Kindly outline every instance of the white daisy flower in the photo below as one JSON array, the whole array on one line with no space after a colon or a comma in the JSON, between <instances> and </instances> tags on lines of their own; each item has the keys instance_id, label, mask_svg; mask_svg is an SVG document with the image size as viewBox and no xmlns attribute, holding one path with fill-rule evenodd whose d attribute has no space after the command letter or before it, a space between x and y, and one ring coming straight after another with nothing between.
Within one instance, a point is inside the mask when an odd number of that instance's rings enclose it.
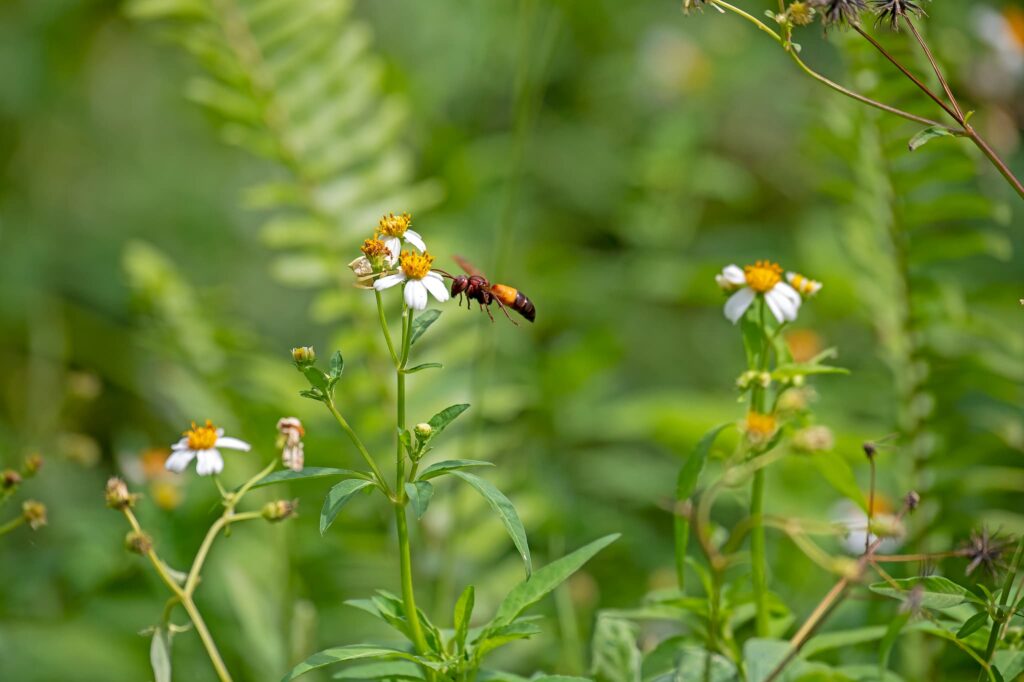
<instances>
[{"instance_id":1,"label":"white daisy flower","mask_svg":"<svg viewBox=\"0 0 1024 682\"><path fill-rule=\"evenodd\" d=\"M191 427L178 442L171 446L172 452L165 465L168 470L178 473L184 472L193 459L198 459L196 469L198 474L204 476L221 473L223 466L223 460L218 448L225 448L246 451L251 449L251 445L237 438L223 436L223 429L216 428L208 419L204 426L198 426L193 421Z\"/></svg>"},{"instance_id":2,"label":"white daisy flower","mask_svg":"<svg viewBox=\"0 0 1024 682\"><path fill-rule=\"evenodd\" d=\"M735 265L728 265L716 278L716 282L727 292L734 292L727 301L724 308L725 316L735 324L740 320L758 296L762 296L772 314L780 324L796 320L802 300L798 292L790 285L782 281L782 270L779 265L768 261L758 261L754 264L741 269Z\"/></svg>"},{"instance_id":3,"label":"white daisy flower","mask_svg":"<svg viewBox=\"0 0 1024 682\"><path fill-rule=\"evenodd\" d=\"M306 433L300 419L293 417L278 419L277 426L279 434L278 447L282 448L282 460L285 466L295 471L302 471L304 464L304 445L302 439Z\"/></svg>"},{"instance_id":4,"label":"white daisy flower","mask_svg":"<svg viewBox=\"0 0 1024 682\"><path fill-rule=\"evenodd\" d=\"M805 298L809 298L821 291L822 283L804 276L796 272L786 272L786 280L799 294Z\"/></svg>"},{"instance_id":5,"label":"white daisy flower","mask_svg":"<svg viewBox=\"0 0 1024 682\"><path fill-rule=\"evenodd\" d=\"M367 289L371 288L373 282L382 272L392 269L397 263L397 256L393 255L385 241L375 238L365 240L361 248L362 255L351 262L348 266L356 274L356 287Z\"/></svg>"},{"instance_id":6,"label":"white daisy flower","mask_svg":"<svg viewBox=\"0 0 1024 682\"><path fill-rule=\"evenodd\" d=\"M411 214L405 213L398 216L391 213L380 219L376 232L379 239L383 241L395 259L399 258L403 241L407 241L422 252L426 252L426 245L419 233L409 228L411 224Z\"/></svg>"},{"instance_id":7,"label":"white daisy flower","mask_svg":"<svg viewBox=\"0 0 1024 682\"><path fill-rule=\"evenodd\" d=\"M382 277L374 283L374 288L379 291L404 283L404 300L409 307L416 310L425 310L428 300L428 292L440 302L444 302L451 298L440 274L429 270L434 258L425 252L420 254L410 251L403 251L400 256L400 269L398 273Z\"/></svg>"}]
</instances>

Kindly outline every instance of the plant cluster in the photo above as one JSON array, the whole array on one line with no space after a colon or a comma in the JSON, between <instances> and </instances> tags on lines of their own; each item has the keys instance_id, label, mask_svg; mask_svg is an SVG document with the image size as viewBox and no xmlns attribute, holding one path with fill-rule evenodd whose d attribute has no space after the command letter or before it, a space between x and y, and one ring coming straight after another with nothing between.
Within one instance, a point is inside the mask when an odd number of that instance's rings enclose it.
<instances>
[{"instance_id":1,"label":"plant cluster","mask_svg":"<svg viewBox=\"0 0 1024 682\"><path fill-rule=\"evenodd\" d=\"M19 491L27 479L35 477L43 466L43 458L35 453L25 458L19 469L8 469L0 472L0 508L7 504ZM6 534L25 524L34 532L47 524L47 507L42 503L33 499L26 499L21 503L19 513L6 521L0 521L0 537Z\"/></svg>"}]
</instances>

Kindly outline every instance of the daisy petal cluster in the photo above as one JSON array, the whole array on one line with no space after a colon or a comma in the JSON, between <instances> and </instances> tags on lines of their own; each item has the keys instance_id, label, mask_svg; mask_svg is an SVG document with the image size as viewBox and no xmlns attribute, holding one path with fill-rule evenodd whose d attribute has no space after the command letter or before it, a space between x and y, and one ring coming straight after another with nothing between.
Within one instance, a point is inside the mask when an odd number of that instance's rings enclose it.
<instances>
[{"instance_id":1,"label":"daisy petal cluster","mask_svg":"<svg viewBox=\"0 0 1024 682\"><path fill-rule=\"evenodd\" d=\"M783 270L778 264L768 261L758 261L741 269L738 265L728 265L716 277L716 283L727 293L731 294L725 305L725 316L736 325L756 299L761 297L779 324L794 321L797 317L804 296L814 295L821 288L821 284L795 273L786 273L787 282L783 280Z\"/></svg>"},{"instance_id":2,"label":"daisy petal cluster","mask_svg":"<svg viewBox=\"0 0 1024 682\"><path fill-rule=\"evenodd\" d=\"M193 460L197 460L196 470L199 475L204 476L218 474L223 470L224 463L219 448L247 451L251 449L251 445L237 438L224 436L224 430L214 426L208 419L203 426L198 426L193 421L190 429L184 432L182 438L171 446L172 452L165 465L168 470L178 473L183 472Z\"/></svg>"},{"instance_id":3,"label":"daisy petal cluster","mask_svg":"<svg viewBox=\"0 0 1024 682\"><path fill-rule=\"evenodd\" d=\"M412 219L410 213L404 213L400 215L389 213L381 218L374 236L385 243L393 258L398 258L402 249L403 242L407 242L422 252L426 252L426 245L419 233L410 229Z\"/></svg>"},{"instance_id":4,"label":"daisy petal cluster","mask_svg":"<svg viewBox=\"0 0 1024 682\"><path fill-rule=\"evenodd\" d=\"M381 291L399 285L404 285L404 300L409 307L416 310L425 310L428 300L428 293L441 303L447 301L450 297L441 275L431 269L434 258L426 252L420 254L410 251L402 251L399 260L399 272L379 278L373 285L376 290Z\"/></svg>"}]
</instances>

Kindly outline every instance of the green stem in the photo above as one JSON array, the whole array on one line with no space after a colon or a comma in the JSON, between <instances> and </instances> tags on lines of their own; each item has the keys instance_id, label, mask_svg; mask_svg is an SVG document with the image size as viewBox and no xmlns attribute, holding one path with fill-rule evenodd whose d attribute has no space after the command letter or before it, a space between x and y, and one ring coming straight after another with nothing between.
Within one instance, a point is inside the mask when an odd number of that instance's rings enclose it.
<instances>
[{"instance_id":1,"label":"green stem","mask_svg":"<svg viewBox=\"0 0 1024 682\"><path fill-rule=\"evenodd\" d=\"M767 602L767 591L765 545L765 529L762 518L763 514L763 502L765 482L765 468L760 468L754 474L751 499L750 515L752 520L751 537L751 552L753 589L756 612L756 632L759 637L767 637L769 633L769 622Z\"/></svg>"},{"instance_id":2,"label":"green stem","mask_svg":"<svg viewBox=\"0 0 1024 682\"><path fill-rule=\"evenodd\" d=\"M990 664L1000 637L1004 619L1008 621L1011 617L1011 612L1007 612L1006 608L1024 554L1024 536L1022 536L1016 549L1003 584L1000 596L999 609L993 621L984 658L985 665ZM979 676L979 680L984 680L990 673L988 668L983 668Z\"/></svg>"},{"instance_id":3,"label":"green stem","mask_svg":"<svg viewBox=\"0 0 1024 682\"><path fill-rule=\"evenodd\" d=\"M391 336L384 310L382 296L380 292L375 290L375 294L378 313L378 319L393 363L397 368L399 364L399 358L395 351L394 345Z\"/></svg>"},{"instance_id":4,"label":"green stem","mask_svg":"<svg viewBox=\"0 0 1024 682\"><path fill-rule=\"evenodd\" d=\"M325 402L325 404L343 430L348 436L373 472L377 483L388 497L392 497L392 493L382 473L370 453L349 424L336 408L333 399L328 398Z\"/></svg>"},{"instance_id":5,"label":"green stem","mask_svg":"<svg viewBox=\"0 0 1024 682\"><path fill-rule=\"evenodd\" d=\"M12 531L17 528L25 522L25 516L19 516L12 519L0 527L0 537Z\"/></svg>"}]
</instances>

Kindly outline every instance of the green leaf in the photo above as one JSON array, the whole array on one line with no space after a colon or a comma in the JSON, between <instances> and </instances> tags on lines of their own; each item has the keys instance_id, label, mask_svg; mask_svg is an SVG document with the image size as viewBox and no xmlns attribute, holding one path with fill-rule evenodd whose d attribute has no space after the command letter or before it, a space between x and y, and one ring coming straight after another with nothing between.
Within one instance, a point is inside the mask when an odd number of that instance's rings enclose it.
<instances>
[{"instance_id":1,"label":"green leaf","mask_svg":"<svg viewBox=\"0 0 1024 682\"><path fill-rule=\"evenodd\" d=\"M489 652L512 642L530 638L540 633L540 628L533 623L526 620L517 620L505 626L482 634L475 643L476 647L472 655L478 660L482 658Z\"/></svg>"},{"instance_id":2,"label":"green leaf","mask_svg":"<svg viewBox=\"0 0 1024 682\"><path fill-rule=\"evenodd\" d=\"M810 363L788 363L777 367L771 374L773 380L778 381L788 381L798 376L807 376L832 374L847 375L850 373L848 369L826 365Z\"/></svg>"},{"instance_id":3,"label":"green leaf","mask_svg":"<svg viewBox=\"0 0 1024 682\"><path fill-rule=\"evenodd\" d=\"M150 661L154 677L154 682L171 682L172 676L170 651L171 645L169 631L163 627L154 627L150 651Z\"/></svg>"},{"instance_id":4,"label":"green leaf","mask_svg":"<svg viewBox=\"0 0 1024 682\"><path fill-rule=\"evenodd\" d=\"M436 664L426 662L415 656L399 650L361 645L350 645L352 646L333 647L314 654L297 665L283 678L281 682L288 682L310 671L340 662L364 659L377 659L390 660L401 659L417 662L432 668L437 668Z\"/></svg>"},{"instance_id":5,"label":"green leaf","mask_svg":"<svg viewBox=\"0 0 1024 682\"><path fill-rule=\"evenodd\" d=\"M980 611L973 616L966 620L956 634L958 639L964 639L982 628L988 623L989 615L987 611Z\"/></svg>"},{"instance_id":6,"label":"green leaf","mask_svg":"<svg viewBox=\"0 0 1024 682\"><path fill-rule=\"evenodd\" d=\"M367 680L424 680L425 676L418 665L408 661L397 660L378 662L348 667L344 670L334 674L332 679Z\"/></svg>"},{"instance_id":7,"label":"green leaf","mask_svg":"<svg viewBox=\"0 0 1024 682\"><path fill-rule=\"evenodd\" d=\"M419 475L418 480L428 480L458 470L475 467L494 466L494 464L490 462L475 460L445 460L429 466Z\"/></svg>"},{"instance_id":8,"label":"green leaf","mask_svg":"<svg viewBox=\"0 0 1024 682\"><path fill-rule=\"evenodd\" d=\"M284 482L299 481L321 478L339 477L360 479L370 481L371 477L365 473L347 469L324 467L307 467L298 472L290 469L281 470L270 473L252 486L253 489Z\"/></svg>"},{"instance_id":9,"label":"green leaf","mask_svg":"<svg viewBox=\"0 0 1024 682\"><path fill-rule=\"evenodd\" d=\"M884 677L885 673L888 669L890 656L901 632L909 620L911 614L909 611L899 613L896 617L891 620L881 641L879 647L879 678Z\"/></svg>"},{"instance_id":10,"label":"green leaf","mask_svg":"<svg viewBox=\"0 0 1024 682\"><path fill-rule=\"evenodd\" d=\"M913 136L909 142L908 145L910 151L915 151L932 140L941 137L956 137L948 128L941 126L929 126Z\"/></svg>"},{"instance_id":11,"label":"green leaf","mask_svg":"<svg viewBox=\"0 0 1024 682\"><path fill-rule=\"evenodd\" d=\"M708 653L704 648L689 646L681 649L673 682L736 682L738 678L735 665L728 659L718 654L713 654L709 657Z\"/></svg>"},{"instance_id":12,"label":"green leaf","mask_svg":"<svg viewBox=\"0 0 1024 682\"><path fill-rule=\"evenodd\" d=\"M530 578L520 583L505 597L492 620L484 630L491 631L509 624L526 609L536 603L584 565L593 556L620 537L620 534L611 534L594 541L536 571Z\"/></svg>"},{"instance_id":13,"label":"green leaf","mask_svg":"<svg viewBox=\"0 0 1024 682\"><path fill-rule=\"evenodd\" d=\"M428 309L420 314L413 320L412 327L410 334L410 345L414 345L427 330L441 315L441 311L436 309Z\"/></svg>"},{"instance_id":14,"label":"green leaf","mask_svg":"<svg viewBox=\"0 0 1024 682\"><path fill-rule=\"evenodd\" d=\"M764 682L780 663L784 660L790 649L789 643L783 640L760 638L752 638L745 642L743 648L743 656L747 671L747 682Z\"/></svg>"},{"instance_id":15,"label":"green leaf","mask_svg":"<svg viewBox=\"0 0 1024 682\"><path fill-rule=\"evenodd\" d=\"M855 503L863 510L867 511L867 502L861 489L858 484L852 468L846 458L836 452L820 452L809 455L810 461L828 483L838 492Z\"/></svg>"},{"instance_id":16,"label":"green leaf","mask_svg":"<svg viewBox=\"0 0 1024 682\"><path fill-rule=\"evenodd\" d=\"M565 675L552 674L550 675L536 675L530 678L530 682L593 682L588 678Z\"/></svg>"},{"instance_id":17,"label":"green leaf","mask_svg":"<svg viewBox=\"0 0 1024 682\"><path fill-rule=\"evenodd\" d=\"M526 533L518 514L513 505L504 494L488 481L470 473L461 470L453 469L449 473L460 478L472 486L484 497L501 520L523 560L528 579L532 572L532 562Z\"/></svg>"},{"instance_id":18,"label":"green leaf","mask_svg":"<svg viewBox=\"0 0 1024 682\"><path fill-rule=\"evenodd\" d=\"M320 519L320 531L322 535L328 529L344 506L356 493L369 486L374 485L372 481L357 479L343 481L332 487L325 498Z\"/></svg>"},{"instance_id":19,"label":"green leaf","mask_svg":"<svg viewBox=\"0 0 1024 682\"><path fill-rule=\"evenodd\" d=\"M639 630L637 626L623 619L605 616L598 617L593 637L591 674L597 682L640 682L641 676L642 657L637 641Z\"/></svg>"},{"instance_id":20,"label":"green leaf","mask_svg":"<svg viewBox=\"0 0 1024 682\"><path fill-rule=\"evenodd\" d=\"M433 485L426 481L419 480L414 483L405 483L404 487L409 498L416 515L416 519L421 519L425 513L428 507L434 491Z\"/></svg>"},{"instance_id":21,"label":"green leaf","mask_svg":"<svg viewBox=\"0 0 1024 682\"><path fill-rule=\"evenodd\" d=\"M300 390L299 395L306 398L318 401L322 401L324 397L324 394L318 391L314 390Z\"/></svg>"},{"instance_id":22,"label":"green leaf","mask_svg":"<svg viewBox=\"0 0 1024 682\"><path fill-rule=\"evenodd\" d=\"M811 658L824 652L840 648L844 648L878 640L885 636L886 626L879 625L825 633L811 637L801 650L801 656L805 658Z\"/></svg>"},{"instance_id":23,"label":"green leaf","mask_svg":"<svg viewBox=\"0 0 1024 682\"><path fill-rule=\"evenodd\" d=\"M676 504L681 505L687 502L694 492L712 446L719 435L729 424L723 424L714 428L705 434L697 444L692 453L680 469L677 479L676 492ZM674 518L674 530L677 579L681 591L685 582L686 555L690 529L689 519L683 516L677 508Z\"/></svg>"},{"instance_id":24,"label":"green leaf","mask_svg":"<svg viewBox=\"0 0 1024 682\"><path fill-rule=\"evenodd\" d=\"M329 367L329 377L335 381L340 378L344 370L344 360L340 351L335 351L331 359Z\"/></svg>"},{"instance_id":25,"label":"green leaf","mask_svg":"<svg viewBox=\"0 0 1024 682\"><path fill-rule=\"evenodd\" d=\"M302 372L309 382L311 386L322 391L327 391L328 387L328 377L321 370L314 366L306 366L302 368Z\"/></svg>"},{"instance_id":26,"label":"green leaf","mask_svg":"<svg viewBox=\"0 0 1024 682\"><path fill-rule=\"evenodd\" d=\"M425 363L409 368L402 370L404 374L411 374L419 372L428 369L439 368L437 369L443 368L442 363L434 362Z\"/></svg>"},{"instance_id":27,"label":"green leaf","mask_svg":"<svg viewBox=\"0 0 1024 682\"><path fill-rule=\"evenodd\" d=\"M920 606L925 608L938 609L948 609L959 605L969 600L979 601L963 587L941 576L926 576L893 580L894 585L887 582L876 583L869 586L870 590L879 594L901 600L908 598L910 591L919 588Z\"/></svg>"},{"instance_id":28,"label":"green leaf","mask_svg":"<svg viewBox=\"0 0 1024 682\"><path fill-rule=\"evenodd\" d=\"M464 590L457 601L454 610L454 632L453 641L455 645L457 653L461 655L465 650L466 639L468 634L472 614L475 603L475 590L473 586L469 584Z\"/></svg>"},{"instance_id":29,"label":"green leaf","mask_svg":"<svg viewBox=\"0 0 1024 682\"><path fill-rule=\"evenodd\" d=\"M469 408L470 404L456 404L446 408L432 417L428 422L432 429L431 439L435 437L442 431L455 419Z\"/></svg>"},{"instance_id":30,"label":"green leaf","mask_svg":"<svg viewBox=\"0 0 1024 682\"><path fill-rule=\"evenodd\" d=\"M993 657L992 663L999 671L1006 682L1010 682L1017 679L1024 671L1024 651L1018 651L1002 650L996 652Z\"/></svg>"}]
</instances>

